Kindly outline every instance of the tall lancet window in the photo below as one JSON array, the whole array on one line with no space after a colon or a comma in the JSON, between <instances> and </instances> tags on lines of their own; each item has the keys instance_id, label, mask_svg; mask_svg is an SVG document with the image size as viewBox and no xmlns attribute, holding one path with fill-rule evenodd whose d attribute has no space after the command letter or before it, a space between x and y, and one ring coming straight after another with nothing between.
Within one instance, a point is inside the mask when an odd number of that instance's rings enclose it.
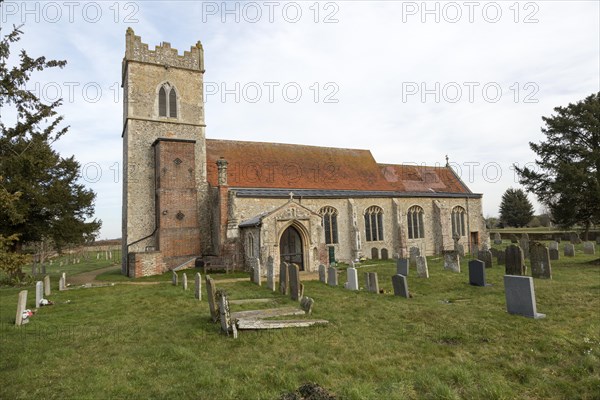
<instances>
[{"instance_id":1,"label":"tall lancet window","mask_svg":"<svg viewBox=\"0 0 600 400\"><path fill-rule=\"evenodd\" d=\"M170 83L165 83L160 87L158 95L158 99L159 117L164 117L177 118L177 93L174 87L169 84Z\"/></svg>"},{"instance_id":2,"label":"tall lancet window","mask_svg":"<svg viewBox=\"0 0 600 400\"><path fill-rule=\"evenodd\" d=\"M165 86L162 86L159 91L159 116L164 117L168 116L167 115L167 98L166 93Z\"/></svg>"},{"instance_id":3,"label":"tall lancet window","mask_svg":"<svg viewBox=\"0 0 600 400\"><path fill-rule=\"evenodd\" d=\"M176 92L174 88L171 88L169 96L169 114L171 118L177 118L177 96Z\"/></svg>"}]
</instances>

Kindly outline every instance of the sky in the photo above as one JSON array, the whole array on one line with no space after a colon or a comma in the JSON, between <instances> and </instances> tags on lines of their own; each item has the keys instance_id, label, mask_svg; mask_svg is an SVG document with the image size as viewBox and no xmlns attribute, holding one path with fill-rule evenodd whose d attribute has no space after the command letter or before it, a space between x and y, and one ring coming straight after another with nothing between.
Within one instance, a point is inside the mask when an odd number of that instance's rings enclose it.
<instances>
[{"instance_id":1,"label":"sky","mask_svg":"<svg viewBox=\"0 0 600 400\"><path fill-rule=\"evenodd\" d=\"M60 1L5 1L0 4L1 35L5 35L12 26L24 24L22 40L11 51L26 49L29 55L68 60L67 67L34 74L27 87L47 102L63 97L60 113L71 128L55 145L64 157L74 155L81 164L81 182L96 192L96 217L103 221L99 239L121 237L122 150L122 108L121 65L124 54L126 28L131 27L151 48L165 41L182 53L201 40L205 58L206 138L276 142L370 150L378 163L445 165L447 155L452 167L473 192L483 194L483 216L497 216L502 194L508 187L521 188L512 166L532 165L536 157L527 143L544 141L542 116L552 116L554 107L568 105L600 90L600 9L598 1L319 1L196 2L188 1ZM543 211L534 194L528 194L537 212ZM2 117L10 121L10 110L2 110Z\"/></svg>"}]
</instances>

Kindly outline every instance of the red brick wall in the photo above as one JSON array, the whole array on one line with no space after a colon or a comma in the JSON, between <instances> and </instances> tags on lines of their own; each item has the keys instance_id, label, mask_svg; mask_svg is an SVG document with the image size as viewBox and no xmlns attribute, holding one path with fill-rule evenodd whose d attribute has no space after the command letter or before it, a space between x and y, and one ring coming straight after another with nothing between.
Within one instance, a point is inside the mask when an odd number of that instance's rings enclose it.
<instances>
[{"instance_id":1,"label":"red brick wall","mask_svg":"<svg viewBox=\"0 0 600 400\"><path fill-rule=\"evenodd\" d=\"M155 275L164 273L166 271L166 267L163 261L163 258L160 252L145 252L141 253L128 253L129 277L134 278L145 276Z\"/></svg>"}]
</instances>

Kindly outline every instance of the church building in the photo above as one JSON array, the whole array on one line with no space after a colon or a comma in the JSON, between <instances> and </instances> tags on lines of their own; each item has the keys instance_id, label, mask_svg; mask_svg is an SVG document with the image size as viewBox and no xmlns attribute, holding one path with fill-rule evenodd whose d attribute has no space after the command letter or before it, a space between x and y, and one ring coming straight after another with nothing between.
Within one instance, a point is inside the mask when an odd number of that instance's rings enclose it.
<instances>
[{"instance_id":1,"label":"church building","mask_svg":"<svg viewBox=\"0 0 600 400\"><path fill-rule=\"evenodd\" d=\"M361 258L378 259L406 256L410 247L418 247L424 255L437 255L461 246L470 250L488 241L482 210L482 195L471 192L449 166L433 167L377 163L369 150L207 139L203 98L204 56L200 41L181 55L166 42L151 51L129 27L126 33L126 49L122 67L122 85L124 93L123 154L122 273L131 277L159 274L200 261L232 270L247 270L259 261L264 265L270 256L277 262L294 262L304 271L317 271L319 263L348 262Z\"/></svg>"}]
</instances>

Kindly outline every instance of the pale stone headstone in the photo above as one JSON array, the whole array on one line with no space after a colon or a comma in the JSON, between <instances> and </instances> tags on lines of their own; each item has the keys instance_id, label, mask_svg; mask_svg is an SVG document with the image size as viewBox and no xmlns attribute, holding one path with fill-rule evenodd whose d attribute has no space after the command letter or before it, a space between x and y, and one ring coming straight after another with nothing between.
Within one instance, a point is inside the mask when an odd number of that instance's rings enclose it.
<instances>
[{"instance_id":1,"label":"pale stone headstone","mask_svg":"<svg viewBox=\"0 0 600 400\"><path fill-rule=\"evenodd\" d=\"M536 306L536 301L533 280L531 277L509 275L505 275L504 278L505 294L508 313L513 314L520 315L536 319L545 317L545 314L537 313Z\"/></svg>"},{"instance_id":2,"label":"pale stone headstone","mask_svg":"<svg viewBox=\"0 0 600 400\"><path fill-rule=\"evenodd\" d=\"M227 297L223 292L219 292L217 300L219 305L218 309L220 322L222 331L228 335L232 330L234 338L237 338L237 331L234 324L232 324L230 311L229 304Z\"/></svg>"},{"instance_id":3,"label":"pale stone headstone","mask_svg":"<svg viewBox=\"0 0 600 400\"><path fill-rule=\"evenodd\" d=\"M516 245L511 245L506 248L505 253L505 257L506 265L505 267L506 275L525 275L526 271L522 249Z\"/></svg>"},{"instance_id":4,"label":"pale stone headstone","mask_svg":"<svg viewBox=\"0 0 600 400\"><path fill-rule=\"evenodd\" d=\"M328 272L328 280L327 278L328 285L333 286L337 286L338 284L338 282L337 269L333 267L329 267Z\"/></svg>"},{"instance_id":5,"label":"pale stone headstone","mask_svg":"<svg viewBox=\"0 0 600 400\"><path fill-rule=\"evenodd\" d=\"M427 260L425 256L418 256L416 259L416 266L417 274L419 278L429 278L428 268L427 264Z\"/></svg>"},{"instance_id":6,"label":"pale stone headstone","mask_svg":"<svg viewBox=\"0 0 600 400\"><path fill-rule=\"evenodd\" d=\"M99 260L100 258L100 253L97 253L96 258L96 260Z\"/></svg>"},{"instance_id":7,"label":"pale stone headstone","mask_svg":"<svg viewBox=\"0 0 600 400\"><path fill-rule=\"evenodd\" d=\"M408 298L410 297L408 289L407 280L406 276L398 274L392 276L392 282L394 293L395 296L399 296L403 297Z\"/></svg>"},{"instance_id":8,"label":"pale stone headstone","mask_svg":"<svg viewBox=\"0 0 600 400\"><path fill-rule=\"evenodd\" d=\"M453 251L447 251L445 252L444 253L444 269L450 270L450 271L459 273L461 272L460 263L460 257L457 252Z\"/></svg>"},{"instance_id":9,"label":"pale stone headstone","mask_svg":"<svg viewBox=\"0 0 600 400\"><path fill-rule=\"evenodd\" d=\"M575 256L575 252L574 245L572 244L566 243L564 247L564 256L570 257L574 257Z\"/></svg>"},{"instance_id":10,"label":"pale stone headstone","mask_svg":"<svg viewBox=\"0 0 600 400\"><path fill-rule=\"evenodd\" d=\"M188 285L187 274L185 273L183 273L182 280L182 286L184 291L187 291L188 289Z\"/></svg>"},{"instance_id":11,"label":"pale stone headstone","mask_svg":"<svg viewBox=\"0 0 600 400\"><path fill-rule=\"evenodd\" d=\"M479 259L484 262L486 268L492 268L493 266L493 259L491 251L487 250L488 251L481 251L479 255Z\"/></svg>"},{"instance_id":12,"label":"pale stone headstone","mask_svg":"<svg viewBox=\"0 0 600 400\"><path fill-rule=\"evenodd\" d=\"M559 254L559 250L557 249L551 249L550 248L549 253L550 260L559 260L560 258Z\"/></svg>"},{"instance_id":13,"label":"pale stone headstone","mask_svg":"<svg viewBox=\"0 0 600 400\"><path fill-rule=\"evenodd\" d=\"M502 243L502 239L501 236L497 231L494 236L494 244L499 245L503 244Z\"/></svg>"},{"instance_id":14,"label":"pale stone headstone","mask_svg":"<svg viewBox=\"0 0 600 400\"><path fill-rule=\"evenodd\" d=\"M218 318L218 312L216 298L216 290L213 279L207 275L205 278L206 283L207 297L209 305L210 314L213 322L216 322Z\"/></svg>"},{"instance_id":15,"label":"pale stone headstone","mask_svg":"<svg viewBox=\"0 0 600 400\"><path fill-rule=\"evenodd\" d=\"M285 261L280 264L279 285L279 290L282 295L286 295L290 292L288 287L289 283L288 270L288 265Z\"/></svg>"},{"instance_id":16,"label":"pale stone headstone","mask_svg":"<svg viewBox=\"0 0 600 400\"><path fill-rule=\"evenodd\" d=\"M367 289L369 292L376 293L378 294L379 292L378 277L376 272L370 272L366 273L368 277L367 280Z\"/></svg>"},{"instance_id":17,"label":"pale stone headstone","mask_svg":"<svg viewBox=\"0 0 600 400\"><path fill-rule=\"evenodd\" d=\"M529 239L528 234L524 233L521 238L519 242L521 248L523 253L524 258L529 258Z\"/></svg>"},{"instance_id":18,"label":"pale stone headstone","mask_svg":"<svg viewBox=\"0 0 600 400\"><path fill-rule=\"evenodd\" d=\"M551 241L549 244L549 250L555 249L558 250L559 248L559 243L555 241Z\"/></svg>"},{"instance_id":19,"label":"pale stone headstone","mask_svg":"<svg viewBox=\"0 0 600 400\"><path fill-rule=\"evenodd\" d=\"M51 290L50 277L51 276L47 275L43 277L44 289L44 295L46 296L50 296L51 294Z\"/></svg>"},{"instance_id":20,"label":"pale stone headstone","mask_svg":"<svg viewBox=\"0 0 600 400\"><path fill-rule=\"evenodd\" d=\"M314 303L314 299L310 298L311 297L302 297L300 304L301 309L307 314L311 314Z\"/></svg>"},{"instance_id":21,"label":"pale stone headstone","mask_svg":"<svg viewBox=\"0 0 600 400\"><path fill-rule=\"evenodd\" d=\"M570 240L571 244L580 244L581 242L581 240L578 233L574 232L570 234Z\"/></svg>"},{"instance_id":22,"label":"pale stone headstone","mask_svg":"<svg viewBox=\"0 0 600 400\"><path fill-rule=\"evenodd\" d=\"M262 282L262 278L261 273L262 275L260 259L256 258L255 261L255 265L253 271L253 282L259 286L261 286Z\"/></svg>"},{"instance_id":23,"label":"pale stone headstone","mask_svg":"<svg viewBox=\"0 0 600 400\"><path fill-rule=\"evenodd\" d=\"M289 284L290 296L291 300L295 301L299 301L301 298L301 288L299 272L299 268L297 264L289 264L288 268Z\"/></svg>"},{"instance_id":24,"label":"pale stone headstone","mask_svg":"<svg viewBox=\"0 0 600 400\"><path fill-rule=\"evenodd\" d=\"M178 284L178 277L177 273L178 272L172 271L172 285L177 286Z\"/></svg>"},{"instance_id":25,"label":"pale stone headstone","mask_svg":"<svg viewBox=\"0 0 600 400\"><path fill-rule=\"evenodd\" d=\"M16 326L20 326L29 322L28 318L24 319L23 316L23 312L25 311L27 302L27 297L28 291L24 290L19 292L18 299L15 324Z\"/></svg>"},{"instance_id":26,"label":"pale stone headstone","mask_svg":"<svg viewBox=\"0 0 600 400\"><path fill-rule=\"evenodd\" d=\"M201 275L200 273L196 273L195 278L195 298L199 300L201 300Z\"/></svg>"},{"instance_id":27,"label":"pale stone headstone","mask_svg":"<svg viewBox=\"0 0 600 400\"><path fill-rule=\"evenodd\" d=\"M551 279L551 266L549 252L547 247L540 243L536 242L531 244L530 250L531 272L533 278L540 278Z\"/></svg>"},{"instance_id":28,"label":"pale stone headstone","mask_svg":"<svg viewBox=\"0 0 600 400\"><path fill-rule=\"evenodd\" d=\"M486 281L485 264L482 260L470 260L468 264L469 272L469 281L470 285L477 286L486 286Z\"/></svg>"},{"instance_id":29,"label":"pale stone headstone","mask_svg":"<svg viewBox=\"0 0 600 400\"><path fill-rule=\"evenodd\" d=\"M584 254L593 255L595 255L595 246L593 242L586 242L583 244L583 248Z\"/></svg>"},{"instance_id":30,"label":"pale stone headstone","mask_svg":"<svg viewBox=\"0 0 600 400\"><path fill-rule=\"evenodd\" d=\"M63 291L66 290L67 285L66 282L66 273L63 272L59 281L59 291Z\"/></svg>"},{"instance_id":31,"label":"pale stone headstone","mask_svg":"<svg viewBox=\"0 0 600 400\"><path fill-rule=\"evenodd\" d=\"M35 296L36 294L35 302L35 306L36 308L40 307L40 303L43 298L43 286L44 286L42 281L37 281L36 283L36 287Z\"/></svg>"},{"instance_id":32,"label":"pale stone headstone","mask_svg":"<svg viewBox=\"0 0 600 400\"><path fill-rule=\"evenodd\" d=\"M500 250L496 252L497 264L499 265L505 265L505 252L504 250Z\"/></svg>"},{"instance_id":33,"label":"pale stone headstone","mask_svg":"<svg viewBox=\"0 0 600 400\"><path fill-rule=\"evenodd\" d=\"M411 247L409 250L409 266L414 268L415 266L416 268L417 259L420 255L420 249L417 247Z\"/></svg>"},{"instance_id":34,"label":"pale stone headstone","mask_svg":"<svg viewBox=\"0 0 600 400\"><path fill-rule=\"evenodd\" d=\"M351 267L347 269L347 283L346 288L350 290L359 290L359 288L358 277L356 268Z\"/></svg>"},{"instance_id":35,"label":"pale stone headstone","mask_svg":"<svg viewBox=\"0 0 600 400\"><path fill-rule=\"evenodd\" d=\"M272 256L269 256L267 260L267 286L271 291L275 291L276 289L275 269L274 265L274 261Z\"/></svg>"},{"instance_id":36,"label":"pale stone headstone","mask_svg":"<svg viewBox=\"0 0 600 400\"><path fill-rule=\"evenodd\" d=\"M320 265L319 266L319 279L321 282L326 284L327 282L327 272L326 267L322 264Z\"/></svg>"},{"instance_id":37,"label":"pale stone headstone","mask_svg":"<svg viewBox=\"0 0 600 400\"><path fill-rule=\"evenodd\" d=\"M396 264L397 270L397 274L405 276L408 276L409 272L409 260L405 258L398 258Z\"/></svg>"}]
</instances>

